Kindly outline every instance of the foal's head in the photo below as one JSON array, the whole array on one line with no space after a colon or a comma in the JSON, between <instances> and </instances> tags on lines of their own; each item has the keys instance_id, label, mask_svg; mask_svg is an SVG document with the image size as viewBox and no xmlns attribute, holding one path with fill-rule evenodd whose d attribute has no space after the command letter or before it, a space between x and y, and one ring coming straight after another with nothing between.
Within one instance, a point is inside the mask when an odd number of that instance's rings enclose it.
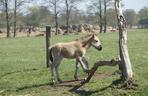
<instances>
[{"instance_id":1,"label":"foal's head","mask_svg":"<svg viewBox=\"0 0 148 96\"><path fill-rule=\"evenodd\" d=\"M92 36L90 42L91 46L92 46L98 50L101 51L102 49L102 47L101 42L97 36L98 35L92 34Z\"/></svg>"}]
</instances>

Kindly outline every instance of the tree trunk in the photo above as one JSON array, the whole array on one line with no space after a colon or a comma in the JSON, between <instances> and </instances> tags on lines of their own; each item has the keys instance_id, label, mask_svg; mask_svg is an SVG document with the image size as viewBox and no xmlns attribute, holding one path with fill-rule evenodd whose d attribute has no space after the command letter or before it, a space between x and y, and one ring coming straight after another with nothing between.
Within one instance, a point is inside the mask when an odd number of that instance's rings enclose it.
<instances>
[{"instance_id":1,"label":"tree trunk","mask_svg":"<svg viewBox=\"0 0 148 96\"><path fill-rule=\"evenodd\" d=\"M68 1L66 0L65 0L66 8L66 26L67 26L66 30L66 34L70 33L69 32L69 12L70 14L69 9Z\"/></svg>"},{"instance_id":2,"label":"tree trunk","mask_svg":"<svg viewBox=\"0 0 148 96\"><path fill-rule=\"evenodd\" d=\"M16 16L17 4L17 0L15 0L15 4L14 13L14 33L13 37L16 37L16 24L17 20L16 22Z\"/></svg>"},{"instance_id":3,"label":"tree trunk","mask_svg":"<svg viewBox=\"0 0 148 96\"><path fill-rule=\"evenodd\" d=\"M9 20L8 7L8 0L5 0L5 7L6 19L7 32L7 37L10 37L10 29Z\"/></svg>"},{"instance_id":4,"label":"tree trunk","mask_svg":"<svg viewBox=\"0 0 148 96\"><path fill-rule=\"evenodd\" d=\"M100 32L101 34L103 29L103 25L102 22L103 24L102 17L102 2L103 1L99 0L99 5L100 9L99 7L100 11L99 9L100 13L99 11L100 22L99 27L100 25Z\"/></svg>"},{"instance_id":5,"label":"tree trunk","mask_svg":"<svg viewBox=\"0 0 148 96\"><path fill-rule=\"evenodd\" d=\"M57 6L56 1L54 6L55 6L54 10L55 10L54 14L55 12L55 24L56 30L55 35L58 35L58 15L57 10Z\"/></svg>"},{"instance_id":6,"label":"tree trunk","mask_svg":"<svg viewBox=\"0 0 148 96\"><path fill-rule=\"evenodd\" d=\"M56 28L56 32L55 35L58 35L58 15L57 17L58 14L56 12L55 20L56 26L55 24Z\"/></svg>"},{"instance_id":7,"label":"tree trunk","mask_svg":"<svg viewBox=\"0 0 148 96\"><path fill-rule=\"evenodd\" d=\"M119 69L121 70L121 80L125 80L123 81L129 80L133 78L133 73L131 64L128 52L127 43L127 35L126 26L127 28L126 23L126 21L122 13L121 7L120 4L120 0L115 0L115 8L117 16L119 31L119 48L121 61L119 65Z\"/></svg>"},{"instance_id":8,"label":"tree trunk","mask_svg":"<svg viewBox=\"0 0 148 96\"><path fill-rule=\"evenodd\" d=\"M106 17L107 13L106 14L107 6L107 2L108 1L104 0L104 33L106 33L107 27L107 19Z\"/></svg>"}]
</instances>

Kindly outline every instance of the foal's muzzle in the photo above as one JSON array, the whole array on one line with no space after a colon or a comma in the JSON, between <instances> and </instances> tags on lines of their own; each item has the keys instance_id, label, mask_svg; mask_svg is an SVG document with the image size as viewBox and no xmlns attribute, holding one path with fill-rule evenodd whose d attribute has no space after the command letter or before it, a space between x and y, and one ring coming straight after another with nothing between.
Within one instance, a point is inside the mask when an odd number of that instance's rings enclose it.
<instances>
[{"instance_id":1,"label":"foal's muzzle","mask_svg":"<svg viewBox=\"0 0 148 96\"><path fill-rule=\"evenodd\" d=\"M100 51L102 50L102 46L100 44L97 49Z\"/></svg>"}]
</instances>

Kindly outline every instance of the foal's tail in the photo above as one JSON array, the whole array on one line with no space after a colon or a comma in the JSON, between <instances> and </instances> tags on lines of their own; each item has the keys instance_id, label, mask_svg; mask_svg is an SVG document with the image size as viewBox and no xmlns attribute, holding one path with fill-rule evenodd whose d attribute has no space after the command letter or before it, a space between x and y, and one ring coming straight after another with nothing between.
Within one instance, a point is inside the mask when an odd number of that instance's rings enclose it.
<instances>
[{"instance_id":1,"label":"foal's tail","mask_svg":"<svg viewBox=\"0 0 148 96\"><path fill-rule=\"evenodd\" d=\"M51 62L53 62L52 50L52 48L49 48L49 57Z\"/></svg>"}]
</instances>

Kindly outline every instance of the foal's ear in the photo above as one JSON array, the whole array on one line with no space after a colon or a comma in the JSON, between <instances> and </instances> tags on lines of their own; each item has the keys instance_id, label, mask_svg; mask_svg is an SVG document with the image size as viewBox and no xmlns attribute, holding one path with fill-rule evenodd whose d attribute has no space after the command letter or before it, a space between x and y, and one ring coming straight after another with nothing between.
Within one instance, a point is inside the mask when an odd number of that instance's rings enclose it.
<instances>
[{"instance_id":1,"label":"foal's ear","mask_svg":"<svg viewBox=\"0 0 148 96\"><path fill-rule=\"evenodd\" d=\"M95 34L94 35L93 33L92 38L95 38Z\"/></svg>"}]
</instances>

